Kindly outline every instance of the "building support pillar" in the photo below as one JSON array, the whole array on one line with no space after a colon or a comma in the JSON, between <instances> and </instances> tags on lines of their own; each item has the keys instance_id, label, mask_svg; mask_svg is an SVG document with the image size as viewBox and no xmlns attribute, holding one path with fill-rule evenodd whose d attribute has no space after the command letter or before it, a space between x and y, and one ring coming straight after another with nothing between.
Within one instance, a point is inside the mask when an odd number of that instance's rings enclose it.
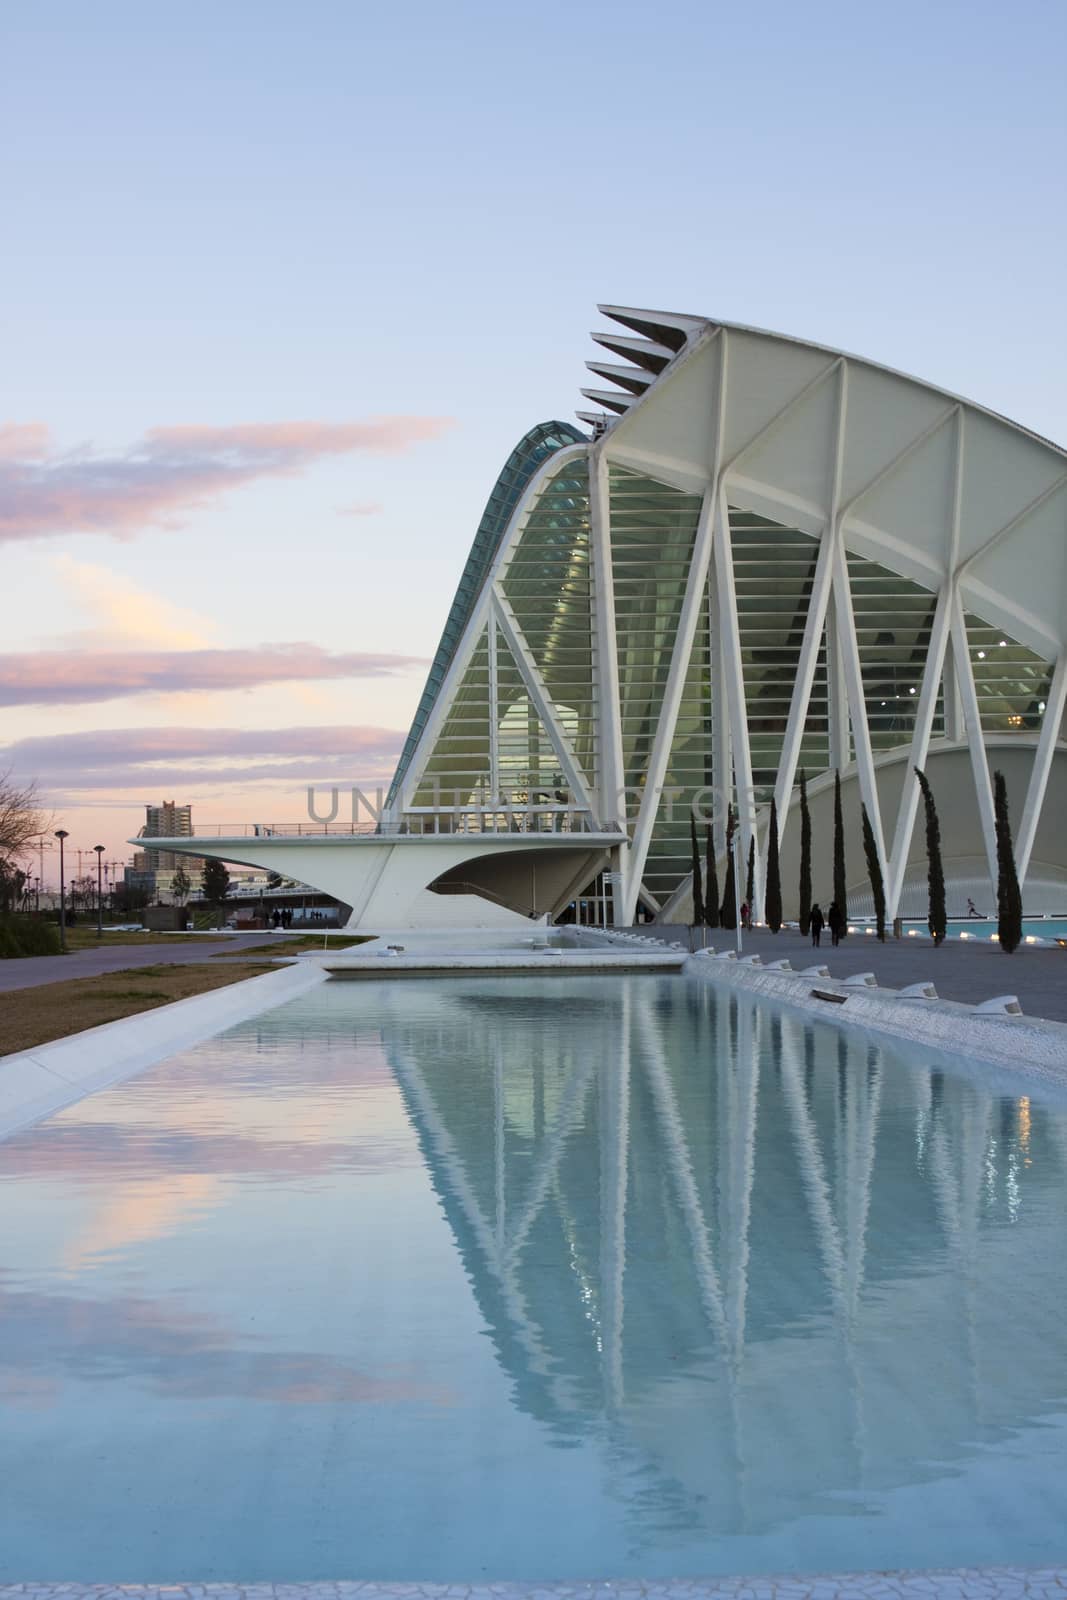
<instances>
[{"instance_id":1,"label":"building support pillar","mask_svg":"<svg viewBox=\"0 0 1067 1600\"><path fill-rule=\"evenodd\" d=\"M589 446L591 561L594 593L593 616L593 667L595 680L599 767L597 775L597 811L602 827L619 829L625 842L628 836L626 810L616 618L610 526L610 479L604 440ZM616 905L616 921L621 922L627 897L628 847L620 850L621 903Z\"/></svg>"},{"instance_id":2,"label":"building support pillar","mask_svg":"<svg viewBox=\"0 0 1067 1600\"><path fill-rule=\"evenodd\" d=\"M993 793L988 761L982 733L980 710L970 655L963 609L958 584L953 583L951 601L951 643L961 697L965 734L970 754L979 814L985 843L991 894L995 904L997 893L998 871Z\"/></svg>"},{"instance_id":3,"label":"building support pillar","mask_svg":"<svg viewBox=\"0 0 1067 1600\"><path fill-rule=\"evenodd\" d=\"M1067 648L1057 658L1045 706L1044 719L1036 750L1016 845L1017 870L1021 890L1025 890L1025 883L1045 797L1067 698Z\"/></svg>"},{"instance_id":4,"label":"building support pillar","mask_svg":"<svg viewBox=\"0 0 1067 1600\"><path fill-rule=\"evenodd\" d=\"M897 918L919 800L919 786L914 769L925 769L939 690L945 664L951 617L950 581L946 580L938 594L914 727L907 774L905 774L886 884L886 914L888 923Z\"/></svg>"}]
</instances>

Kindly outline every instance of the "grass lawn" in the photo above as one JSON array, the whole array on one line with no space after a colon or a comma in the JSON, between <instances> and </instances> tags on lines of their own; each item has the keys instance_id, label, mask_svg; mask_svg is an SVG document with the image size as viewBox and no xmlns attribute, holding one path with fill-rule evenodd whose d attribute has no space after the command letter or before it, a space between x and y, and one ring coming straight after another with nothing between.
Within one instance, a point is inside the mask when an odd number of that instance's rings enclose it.
<instances>
[{"instance_id":1,"label":"grass lawn","mask_svg":"<svg viewBox=\"0 0 1067 1600\"><path fill-rule=\"evenodd\" d=\"M95 922L79 922L72 927L68 926L66 933L67 946L69 951L158 943L168 938L187 939L188 935L151 932L146 930L119 932L109 932L105 929L102 938L97 938ZM205 935L196 936L205 944L214 945L225 936L220 934L217 938L209 938Z\"/></svg>"},{"instance_id":2,"label":"grass lawn","mask_svg":"<svg viewBox=\"0 0 1067 1600\"><path fill-rule=\"evenodd\" d=\"M341 950L370 941L374 936L368 935L364 936L347 934L327 935L328 943L325 947L323 934L313 935L302 935L261 944L242 944L239 954L269 954L273 956L286 956L300 954L311 951L322 951L324 947L333 950ZM213 956L228 955L230 951L212 951Z\"/></svg>"},{"instance_id":3,"label":"grass lawn","mask_svg":"<svg viewBox=\"0 0 1067 1600\"><path fill-rule=\"evenodd\" d=\"M163 964L47 984L4 994L0 1038L0 1055L23 1050L120 1018L153 1009L164 1004L212 990L276 969L255 961L226 967Z\"/></svg>"}]
</instances>

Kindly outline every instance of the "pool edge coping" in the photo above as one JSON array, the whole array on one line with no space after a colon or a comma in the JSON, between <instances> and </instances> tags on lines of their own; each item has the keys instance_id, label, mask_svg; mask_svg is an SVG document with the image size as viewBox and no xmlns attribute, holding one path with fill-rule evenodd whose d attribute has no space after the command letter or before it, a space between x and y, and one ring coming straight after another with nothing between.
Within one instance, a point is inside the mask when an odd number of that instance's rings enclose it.
<instances>
[{"instance_id":1,"label":"pool edge coping","mask_svg":"<svg viewBox=\"0 0 1067 1600\"><path fill-rule=\"evenodd\" d=\"M546 1580L490 1580L450 1582L377 1580L208 1582L141 1584L83 1584L67 1582L24 1582L0 1584L0 1600L168 1600L175 1595L190 1600L468 1600L718 1600L897 1600L1062 1600L1067 1591L1067 1566L1004 1566L860 1570L838 1573L733 1575L719 1578Z\"/></svg>"},{"instance_id":2,"label":"pool edge coping","mask_svg":"<svg viewBox=\"0 0 1067 1600\"><path fill-rule=\"evenodd\" d=\"M125 1080L179 1052L203 1042L219 1032L313 988L326 978L317 962L304 960L140 1013L93 1027L29 1049L0 1056L0 1141L103 1088Z\"/></svg>"}]
</instances>

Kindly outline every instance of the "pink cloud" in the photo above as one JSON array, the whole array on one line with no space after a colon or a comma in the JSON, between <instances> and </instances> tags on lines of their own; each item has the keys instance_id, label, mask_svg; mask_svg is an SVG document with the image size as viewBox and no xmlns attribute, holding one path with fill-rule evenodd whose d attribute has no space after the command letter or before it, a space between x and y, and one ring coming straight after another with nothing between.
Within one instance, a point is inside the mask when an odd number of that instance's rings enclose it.
<instances>
[{"instance_id":1,"label":"pink cloud","mask_svg":"<svg viewBox=\"0 0 1067 1600\"><path fill-rule=\"evenodd\" d=\"M46 424L40 422L23 423L0 423L0 460L35 460L47 455L50 433Z\"/></svg>"},{"instance_id":2,"label":"pink cloud","mask_svg":"<svg viewBox=\"0 0 1067 1600\"><path fill-rule=\"evenodd\" d=\"M381 513L385 507L379 502L367 501L369 502L359 502L337 508L337 514L342 516L355 517L373 516Z\"/></svg>"},{"instance_id":3,"label":"pink cloud","mask_svg":"<svg viewBox=\"0 0 1067 1600\"><path fill-rule=\"evenodd\" d=\"M132 789L145 793L172 787L186 792L278 780L295 789L307 784L376 782L390 777L404 742L402 731L371 726L303 726L270 730L160 727L95 730L24 738L0 748L0 768L37 779L47 794Z\"/></svg>"},{"instance_id":4,"label":"pink cloud","mask_svg":"<svg viewBox=\"0 0 1067 1600\"><path fill-rule=\"evenodd\" d=\"M263 478L298 474L322 459L359 452L393 455L440 436L452 423L450 418L400 415L347 424L301 421L227 426L191 425L154 428L122 454L107 456L85 449L63 454L47 454L48 434L42 423L10 424L0 427L0 540L19 540L72 532L94 532L129 538L148 525L173 529L193 510L224 493Z\"/></svg>"},{"instance_id":5,"label":"pink cloud","mask_svg":"<svg viewBox=\"0 0 1067 1600\"><path fill-rule=\"evenodd\" d=\"M320 681L329 679L390 676L426 666L424 658L369 652L331 652L306 642L246 648L167 651L52 651L0 654L0 706L85 703L149 693L245 689L268 683Z\"/></svg>"}]
</instances>

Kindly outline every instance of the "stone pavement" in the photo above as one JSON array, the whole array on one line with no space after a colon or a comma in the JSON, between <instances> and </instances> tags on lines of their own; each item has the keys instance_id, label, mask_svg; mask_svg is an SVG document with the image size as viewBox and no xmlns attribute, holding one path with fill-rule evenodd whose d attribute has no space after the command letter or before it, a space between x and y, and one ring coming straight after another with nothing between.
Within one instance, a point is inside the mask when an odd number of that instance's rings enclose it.
<instances>
[{"instance_id":1,"label":"stone pavement","mask_svg":"<svg viewBox=\"0 0 1067 1600\"><path fill-rule=\"evenodd\" d=\"M941 998L971 1004L1004 994L1015 994L1027 1016L1067 1023L1067 949L1042 949L1024 945L1010 957L989 941L948 939L936 949L929 939L906 937L879 945L874 935L850 934L834 950L825 931L818 951L796 931L773 934L763 928L742 934L745 954L760 954L764 962L787 957L797 971L816 962L828 967L832 977L841 979L870 970L882 986L896 988L926 980L934 983ZM643 935L687 943L691 932L685 927L643 925L632 930ZM708 929L707 943L720 952L734 947L734 932ZM697 929L693 948L700 948L702 930Z\"/></svg>"},{"instance_id":2,"label":"stone pavement","mask_svg":"<svg viewBox=\"0 0 1067 1600\"><path fill-rule=\"evenodd\" d=\"M565 1582L482 1581L477 1583L379 1582L374 1581L102 1585L32 1583L0 1585L0 1600L1066 1600L1067 1568L974 1568L810 1576L794 1575L708 1579Z\"/></svg>"}]
</instances>

